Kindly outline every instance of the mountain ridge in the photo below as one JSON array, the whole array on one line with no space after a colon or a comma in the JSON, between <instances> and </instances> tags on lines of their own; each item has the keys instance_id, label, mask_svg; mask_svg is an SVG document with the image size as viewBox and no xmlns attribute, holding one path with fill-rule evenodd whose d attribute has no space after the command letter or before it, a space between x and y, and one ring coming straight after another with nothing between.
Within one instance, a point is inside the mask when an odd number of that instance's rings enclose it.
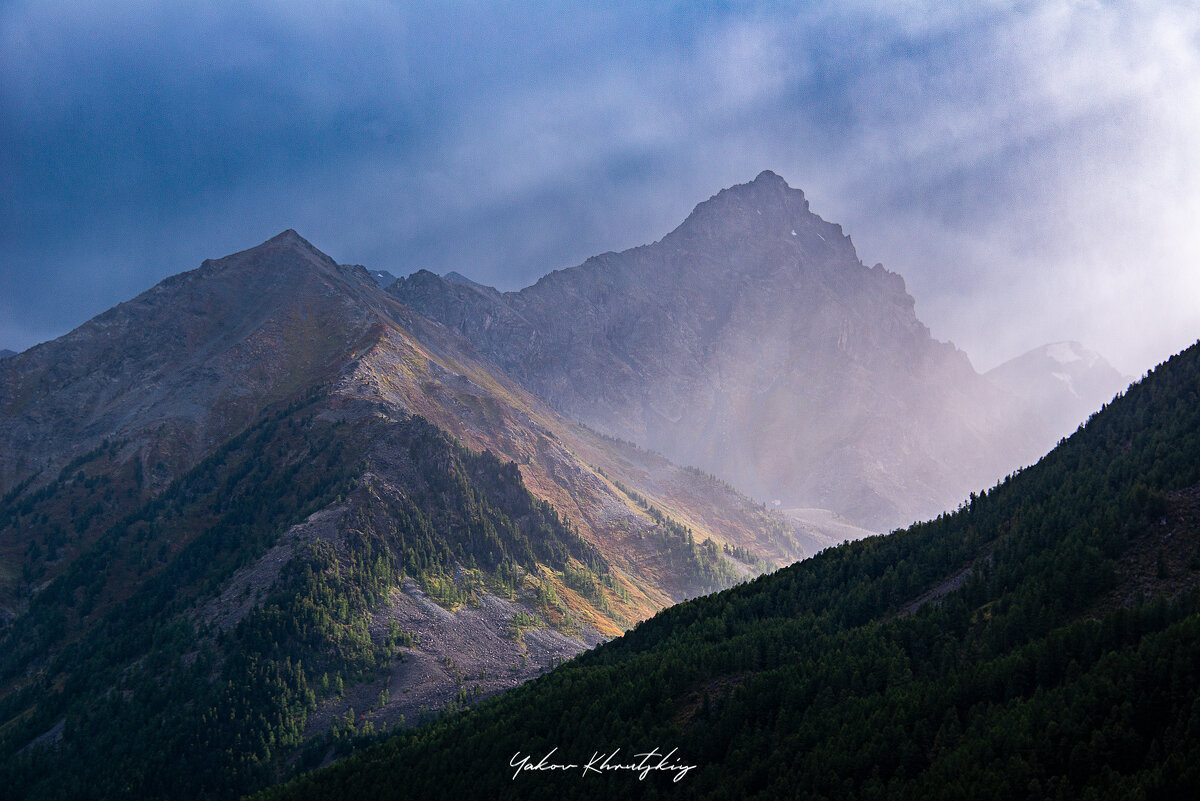
<instances>
[{"instance_id":1,"label":"mountain ridge","mask_svg":"<svg viewBox=\"0 0 1200 801\"><path fill-rule=\"evenodd\" d=\"M297 763L314 764L372 727L416 722L509 688L672 603L717 589L820 549L830 538L762 508L714 478L572 423L478 354L467 340L386 295L363 267L339 265L290 229L256 246L176 275L59 338L0 363L0 761L0 772L30 792L122 796L104 757L124 735L134 744L117 762L147 795L234 797Z\"/></svg>"},{"instance_id":2,"label":"mountain ridge","mask_svg":"<svg viewBox=\"0 0 1200 801\"><path fill-rule=\"evenodd\" d=\"M183 432L187 450L201 452L212 437L229 436L269 399L278 399L290 386L317 380L353 341L368 336L375 320L368 303L356 310L338 297L362 299L367 275L342 269L290 228L260 245L170 277L145 292L101 314L62 337L6 360L0 371L0 412L10 421L0 433L5 445L0 461L0 487L10 487L18 473L29 470L45 454L62 450L50 442L73 436L73 453L85 451L114 429L155 424ZM22 396L12 394L15 386L22 386ZM93 373L102 369L105 382Z\"/></svg>"},{"instance_id":3,"label":"mountain ridge","mask_svg":"<svg viewBox=\"0 0 1200 801\"><path fill-rule=\"evenodd\" d=\"M296 764L313 764L372 728L417 722L516 685L671 603L717 589L824 547L828 537L761 508L713 478L570 422L478 354L466 339L397 302L363 267L339 265L291 229L256 246L174 276L65 335L0 363L0 772L14 792L127 797L129 781L150 797L237 797Z\"/></svg>"},{"instance_id":4,"label":"mountain ridge","mask_svg":"<svg viewBox=\"0 0 1200 801\"><path fill-rule=\"evenodd\" d=\"M467 337L481 352L568 417L718 475L759 498L780 499L785 506L828 508L877 531L952 507L975 485L988 482L1039 455L990 385L975 373L964 353L934 339L917 317L902 277L880 266L865 267L841 227L812 214L804 194L767 170L752 182L725 189L696 207L682 224L655 243L590 258L578 266L553 271L516 293L467 288L423 271L398 281L387 290L403 302Z\"/></svg>"},{"instance_id":5,"label":"mountain ridge","mask_svg":"<svg viewBox=\"0 0 1200 801\"><path fill-rule=\"evenodd\" d=\"M375 730L453 712L538 674L672 604L726 587L866 532L826 509L849 503L872 525L948 503L940 482L952 467L961 485L997 468L991 461L940 458L970 452L1003 430L995 395L951 344L935 342L917 318L901 277L858 261L848 235L811 212L803 193L768 171L699 204L684 224L652 245L595 257L513 294L421 270L382 291L379 272L337 263L293 230L169 278L66 335L0 362L0 780L19 794L229 798L266 785L295 766L313 767ZM766 499L778 488L795 523L740 494L729 478L745 479ZM798 459L808 471L799 484L770 484L794 473ZM712 476L716 458L744 472ZM694 467L682 467L654 449L660 445Z\"/></svg>"},{"instance_id":6,"label":"mountain ridge","mask_svg":"<svg viewBox=\"0 0 1200 801\"><path fill-rule=\"evenodd\" d=\"M1200 742L1189 735L1200 723L1200 563L1195 554L1200 494L1200 341L1146 374L1037 463L977 494L957 511L895 533L845 544L749 583L668 609L626 634L463 716L396 736L345 762L255 796L273 801L318 801L350 795L373 797L484 798L514 792L537 798L878 798L1051 797L1072 798L1191 797L1200 791ZM592 774L581 767L592 753L602 759L616 748L626 762L653 768ZM561 770L512 772L543 757Z\"/></svg>"},{"instance_id":7,"label":"mountain ridge","mask_svg":"<svg viewBox=\"0 0 1200 801\"><path fill-rule=\"evenodd\" d=\"M1063 341L1042 345L1003 363L985 373L985 377L1001 388L1019 398L1025 406L1026 413L1044 421L1044 442L1047 448L1059 439L1072 433L1088 417L1132 382L1132 377L1121 374L1099 354L1074 341Z\"/></svg>"},{"instance_id":8,"label":"mountain ridge","mask_svg":"<svg viewBox=\"0 0 1200 801\"><path fill-rule=\"evenodd\" d=\"M670 471L650 454L616 457L611 445L581 429L574 429L534 397L473 354L469 344L383 294L363 267L342 267L290 228L261 244L172 277L53 342L36 347L0 368L0 412L7 420L0 433L9 460L0 459L0 491L79 456L115 436L134 440L122 453L139 461L151 488L161 488L268 405L306 386L329 382L341 396L364 398L422 415L480 450L492 450L520 462L531 487L566 511L593 537L608 523L593 511L609 507L600 497L624 496L609 482L593 477L577 499L564 491L564 469L580 477L591 474L598 463L635 485L623 468L649 459L657 472ZM701 493L692 493L683 517L699 530L731 523L737 516L722 516ZM669 497L688 481L658 484ZM589 465L581 465L572 448L589 454ZM737 505L735 495L709 495ZM773 549L773 559L787 559L787 553Z\"/></svg>"}]
</instances>

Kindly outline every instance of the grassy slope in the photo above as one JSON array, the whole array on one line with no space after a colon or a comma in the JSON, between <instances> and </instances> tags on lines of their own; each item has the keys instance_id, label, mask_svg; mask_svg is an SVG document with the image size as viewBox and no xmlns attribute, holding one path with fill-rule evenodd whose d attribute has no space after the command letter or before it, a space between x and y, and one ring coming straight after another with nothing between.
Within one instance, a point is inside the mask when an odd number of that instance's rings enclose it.
<instances>
[{"instance_id":1,"label":"grassy slope","mask_svg":"<svg viewBox=\"0 0 1200 801\"><path fill-rule=\"evenodd\" d=\"M498 589L549 569L604 582L604 560L545 503L529 495L515 466L466 449L432 425L416 417L390 422L378 416L330 413L320 392L267 414L154 498L107 526L0 636L0 779L15 798L234 797L278 778L301 752L305 723L321 701L353 682L370 680L393 661L404 632L371 632L371 614L406 577L456 593L447 577L465 563ZM274 583L253 588L253 598L223 598L231 577L271 549L286 546L287 556ZM371 493L370 462L385 451L411 468L391 477L396 493L386 509ZM326 536L281 539L290 528L320 509L341 515L342 523ZM242 614L219 626L206 609L224 613L246 601ZM27 749L31 740L48 731L56 746ZM42 500L53 507L56 492L69 492L74 484L66 481ZM319 737L310 755L318 759L329 744ZM20 519L42 515L36 503Z\"/></svg>"}]
</instances>

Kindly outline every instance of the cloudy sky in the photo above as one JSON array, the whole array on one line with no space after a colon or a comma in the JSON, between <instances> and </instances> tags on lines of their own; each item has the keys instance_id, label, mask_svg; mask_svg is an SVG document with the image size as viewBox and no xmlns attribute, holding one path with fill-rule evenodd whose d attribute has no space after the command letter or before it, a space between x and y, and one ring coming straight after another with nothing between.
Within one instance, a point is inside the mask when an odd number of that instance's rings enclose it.
<instances>
[{"instance_id":1,"label":"cloudy sky","mask_svg":"<svg viewBox=\"0 0 1200 801\"><path fill-rule=\"evenodd\" d=\"M508 290L594 254L657 240L717 190L771 168L805 191L815 212L844 226L867 265L879 261L905 277L919 314L938 338L954 340L982 370L1043 342L1076 338L1135 375L1200 337L1200 14L1194 2L817 2L798 11L789 3L475 3L358 1L204 2L6 0L0 7L0 346L21 349L60 334L171 274L259 242L290 226L339 261L406 274L417 269L453 270Z\"/></svg>"}]
</instances>

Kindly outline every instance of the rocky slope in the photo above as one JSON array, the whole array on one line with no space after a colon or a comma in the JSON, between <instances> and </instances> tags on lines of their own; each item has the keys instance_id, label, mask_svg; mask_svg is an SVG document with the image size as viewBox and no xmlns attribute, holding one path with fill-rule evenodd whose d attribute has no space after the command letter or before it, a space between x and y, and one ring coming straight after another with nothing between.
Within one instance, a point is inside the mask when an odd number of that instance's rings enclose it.
<instances>
[{"instance_id":1,"label":"rocky slope","mask_svg":"<svg viewBox=\"0 0 1200 801\"><path fill-rule=\"evenodd\" d=\"M396 281L398 278L388 271L384 270L370 270L369 274L381 288L386 288Z\"/></svg>"},{"instance_id":2,"label":"rocky slope","mask_svg":"<svg viewBox=\"0 0 1200 801\"><path fill-rule=\"evenodd\" d=\"M321 758L336 741L405 719L410 722L514 685L668 605L814 553L831 539L768 512L718 480L568 421L476 353L468 341L387 295L363 268L339 265L290 230L261 245L175 276L60 338L0 362L0 767L39 783L46 771L23 767L34 742L50 747L35 758L78 763L84 784L104 774L102 752L115 744L124 715L152 719L156 737L126 752L125 772L139 775L139 793L171 796L237 794L300 758ZM202 755L210 775L185 792L186 764L150 776L141 763L165 747ZM222 723L197 730L192 704L207 704ZM123 697L110 732L94 710Z\"/></svg>"},{"instance_id":3,"label":"rocky slope","mask_svg":"<svg viewBox=\"0 0 1200 801\"><path fill-rule=\"evenodd\" d=\"M367 297L372 283L363 271L340 267L290 230L257 247L169 278L143 294L104 313L57 340L36 346L2 363L0 379L0 487L6 490L22 479L79 454L116 435L133 438L153 486L161 486L242 427L267 404L338 375L347 357L372 338L378 317Z\"/></svg>"},{"instance_id":4,"label":"rocky slope","mask_svg":"<svg viewBox=\"0 0 1200 801\"><path fill-rule=\"evenodd\" d=\"M163 487L243 427L269 405L324 385L335 386L335 398L368 398L397 415L418 413L477 448L517 461L535 493L555 503L590 536L598 537L613 522L603 509L624 509L635 520L646 516L612 481L632 487L696 530L726 540L717 530L740 528L753 539L767 518L729 489L650 454L573 425L473 353L470 344L384 295L363 268L339 266L291 230L257 247L173 277L64 336L5 361L0 376L0 492L29 480L34 488L65 464L118 437L124 443L116 462L137 462L149 492ZM802 546L762 546L765 557L777 564L825 543L814 538Z\"/></svg>"},{"instance_id":5,"label":"rocky slope","mask_svg":"<svg viewBox=\"0 0 1200 801\"><path fill-rule=\"evenodd\" d=\"M1200 792L1200 536L1200 351L1199 343L1156 368L1032 467L1011 476L955 512L892 534L848 543L748 584L679 605L543 677L453 719L403 734L363 754L255 797L280 801L340 799L628 798L729 799L1195 798Z\"/></svg>"},{"instance_id":6,"label":"rocky slope","mask_svg":"<svg viewBox=\"0 0 1200 801\"><path fill-rule=\"evenodd\" d=\"M655 244L598 256L577 267L553 272L522 291L506 293L421 272L393 284L389 293L468 338L487 356L568 417L718 475L751 494L789 506L835 510L857 524L876 531L937 513L1039 454L1034 443L1012 424L1010 403L951 345L935 341L917 318L901 277L879 266L864 267L841 228L813 214L803 193L767 171L750 183L725 190L698 206L682 225Z\"/></svg>"}]
</instances>

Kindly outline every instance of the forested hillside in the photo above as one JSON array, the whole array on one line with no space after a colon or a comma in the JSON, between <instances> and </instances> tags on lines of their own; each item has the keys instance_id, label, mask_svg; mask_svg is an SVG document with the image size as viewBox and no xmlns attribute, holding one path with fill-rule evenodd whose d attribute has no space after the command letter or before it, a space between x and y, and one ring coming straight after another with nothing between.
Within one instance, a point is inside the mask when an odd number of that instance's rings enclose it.
<instances>
[{"instance_id":1,"label":"forested hillside","mask_svg":"<svg viewBox=\"0 0 1200 801\"><path fill-rule=\"evenodd\" d=\"M1100 798L1182 798L1200 795L1200 504L1200 344L1152 371L1036 465L971 498L956 512L894 534L843 545L751 583L668 609L627 634L484 706L395 738L361 755L265 795L272 799L397 798ZM616 748L626 764L652 749L693 770L583 772L581 765ZM533 765L554 749L545 764L576 764L574 769L518 772L511 764L525 755Z\"/></svg>"},{"instance_id":2,"label":"forested hillside","mask_svg":"<svg viewBox=\"0 0 1200 801\"><path fill-rule=\"evenodd\" d=\"M516 686L674 602L719 589L817 550L826 537L790 523L709 476L571 424L471 352L470 344L385 295L363 268L341 266L290 230L258 246L179 274L60 337L4 361L0 374L0 785L14 798L235 798L341 754L378 731L425 721Z\"/></svg>"},{"instance_id":3,"label":"forested hillside","mask_svg":"<svg viewBox=\"0 0 1200 801\"><path fill-rule=\"evenodd\" d=\"M609 578L605 561L548 504L529 495L514 464L468 450L419 417L385 424L378 416L330 416L322 392L272 411L171 485L166 491L106 527L84 554L30 602L29 608L1 635L0 680L7 691L0 703L0 781L17 798L231 797L272 781L293 765L304 742L318 761L336 738L305 730L318 705L386 669L411 642L406 631L372 632L374 617L407 577L447 605L466 602L486 591L514 597L538 585L542 569L564 571L599 586ZM87 483L92 460L84 460L26 502L4 506L7 525L57 514L74 483ZM389 495L385 515L377 495L388 491L366 468L383 457L419 466L392 478L405 492ZM236 571L273 564L278 575L233 582ZM63 535L64 548L80 535L72 530ZM559 612L550 599L539 600L547 612Z\"/></svg>"}]
</instances>

